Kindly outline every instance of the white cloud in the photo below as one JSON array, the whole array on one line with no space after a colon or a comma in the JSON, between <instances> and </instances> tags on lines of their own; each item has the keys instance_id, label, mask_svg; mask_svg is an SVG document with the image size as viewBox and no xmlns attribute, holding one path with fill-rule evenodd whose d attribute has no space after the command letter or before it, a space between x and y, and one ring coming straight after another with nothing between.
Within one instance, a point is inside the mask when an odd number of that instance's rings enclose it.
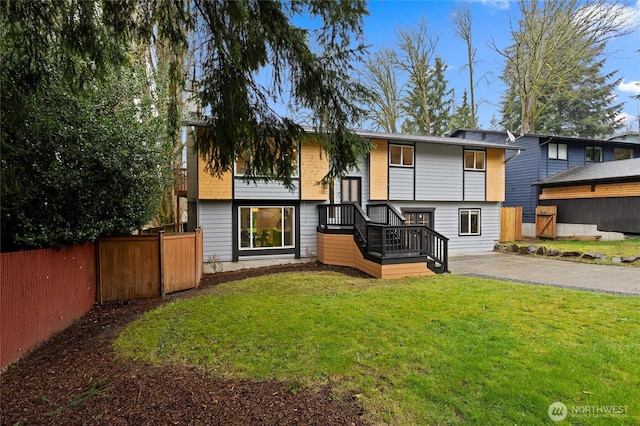
<instances>
[{"instance_id":1,"label":"white cloud","mask_svg":"<svg viewBox=\"0 0 640 426\"><path fill-rule=\"evenodd\" d=\"M470 0L480 3L485 6L487 6L494 9L504 10L508 10L509 8L509 0Z\"/></svg>"},{"instance_id":2,"label":"white cloud","mask_svg":"<svg viewBox=\"0 0 640 426\"><path fill-rule=\"evenodd\" d=\"M630 131L637 127L637 118L629 113L623 112L616 117L617 118L622 120L622 124L621 128Z\"/></svg>"},{"instance_id":3,"label":"white cloud","mask_svg":"<svg viewBox=\"0 0 640 426\"><path fill-rule=\"evenodd\" d=\"M631 81L627 82L623 79L621 83L618 86L618 90L623 93L640 94L640 81Z\"/></svg>"}]
</instances>

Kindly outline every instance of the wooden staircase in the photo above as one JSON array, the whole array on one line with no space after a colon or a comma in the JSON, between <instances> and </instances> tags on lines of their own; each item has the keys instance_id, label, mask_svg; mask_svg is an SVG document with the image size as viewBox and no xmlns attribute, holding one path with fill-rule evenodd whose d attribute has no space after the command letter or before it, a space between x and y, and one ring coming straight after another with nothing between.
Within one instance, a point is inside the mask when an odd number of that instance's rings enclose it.
<instances>
[{"instance_id":1,"label":"wooden staircase","mask_svg":"<svg viewBox=\"0 0 640 426\"><path fill-rule=\"evenodd\" d=\"M365 259L380 264L397 264L415 262L426 262L426 267L435 273L443 273L448 272L448 239L430 228L422 225L406 225L404 217L395 207L389 204L368 205L366 214L358 204L325 204L319 206L319 221L318 232L329 233L353 234L354 240Z\"/></svg>"}]
</instances>

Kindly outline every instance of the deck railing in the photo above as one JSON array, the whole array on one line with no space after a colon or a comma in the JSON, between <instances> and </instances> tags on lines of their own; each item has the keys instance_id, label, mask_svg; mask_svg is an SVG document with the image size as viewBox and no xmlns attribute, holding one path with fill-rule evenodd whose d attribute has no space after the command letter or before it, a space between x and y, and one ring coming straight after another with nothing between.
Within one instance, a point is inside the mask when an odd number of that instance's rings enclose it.
<instances>
[{"instance_id":1,"label":"deck railing","mask_svg":"<svg viewBox=\"0 0 640 426\"><path fill-rule=\"evenodd\" d=\"M324 204L319 206L319 229L326 229L332 228L351 228L361 249L365 252L378 255L382 258L420 256L426 256L441 265L444 271L448 271L448 238L428 227L421 225L404 225L404 219L395 207L385 204L367 206L366 214L358 204Z\"/></svg>"},{"instance_id":2,"label":"deck railing","mask_svg":"<svg viewBox=\"0 0 640 426\"><path fill-rule=\"evenodd\" d=\"M384 203L386 204L377 204L367 205L367 214L371 220L372 223L388 225L400 225L404 224L405 220L403 216L394 206Z\"/></svg>"},{"instance_id":3,"label":"deck railing","mask_svg":"<svg viewBox=\"0 0 640 426\"><path fill-rule=\"evenodd\" d=\"M324 204L319 206L319 225L326 229L331 226L338 227L347 227L354 226L355 222L355 204Z\"/></svg>"}]
</instances>

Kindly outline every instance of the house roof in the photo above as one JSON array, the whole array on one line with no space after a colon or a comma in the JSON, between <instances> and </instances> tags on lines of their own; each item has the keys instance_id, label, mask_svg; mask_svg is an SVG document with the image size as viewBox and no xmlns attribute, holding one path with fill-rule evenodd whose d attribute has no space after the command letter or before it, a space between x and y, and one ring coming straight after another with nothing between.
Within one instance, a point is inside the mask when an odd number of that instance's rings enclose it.
<instances>
[{"instance_id":1,"label":"house roof","mask_svg":"<svg viewBox=\"0 0 640 426\"><path fill-rule=\"evenodd\" d=\"M469 140L460 138L402 134L380 132L368 131L355 131L355 133L364 138L371 139L385 139L390 141L403 142L426 143L430 143L452 145L474 148L493 148L515 150L526 150L523 147L490 142ZM186 120L182 123L188 126L201 127L205 126L205 120ZM316 133L315 128L308 126L302 126L307 133Z\"/></svg>"},{"instance_id":2,"label":"house roof","mask_svg":"<svg viewBox=\"0 0 640 426\"><path fill-rule=\"evenodd\" d=\"M572 167L534 183L534 185L551 186L561 184L565 184L600 181L639 180L640 180L640 158L604 162Z\"/></svg>"},{"instance_id":3,"label":"house roof","mask_svg":"<svg viewBox=\"0 0 640 426\"><path fill-rule=\"evenodd\" d=\"M386 139L390 141L424 143L430 143L452 145L481 148L494 148L516 150L525 150L525 148L523 147L490 142L469 140L460 138L417 135L388 133L367 131L356 131L356 133L362 137L370 139Z\"/></svg>"},{"instance_id":4,"label":"house roof","mask_svg":"<svg viewBox=\"0 0 640 426\"><path fill-rule=\"evenodd\" d=\"M567 136L562 136L543 134L531 133L528 133L517 136L524 136L547 139L551 138L551 140L566 140L587 143L608 143L623 144L636 145L639 143L629 140L617 140L612 137L607 139L598 139ZM501 135L505 135L505 142L507 139L507 132L505 131L494 130L474 129L461 128L455 130L450 133L451 136L459 134L462 132L467 132L484 133Z\"/></svg>"}]
</instances>

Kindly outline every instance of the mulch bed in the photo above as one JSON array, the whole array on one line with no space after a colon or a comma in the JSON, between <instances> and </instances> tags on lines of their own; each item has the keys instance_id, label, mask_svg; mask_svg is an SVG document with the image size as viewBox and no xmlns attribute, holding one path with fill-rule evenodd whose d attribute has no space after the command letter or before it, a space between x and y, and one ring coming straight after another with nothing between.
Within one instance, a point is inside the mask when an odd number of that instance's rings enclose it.
<instances>
[{"instance_id":1,"label":"mulch bed","mask_svg":"<svg viewBox=\"0 0 640 426\"><path fill-rule=\"evenodd\" d=\"M365 425L363 409L353 399L336 399L328 386L318 390L303 389L295 393L284 383L273 380L265 381L238 380L213 377L198 369L178 366L160 367L117 360L111 344L120 330L143 313L176 298L193 297L212 285L245 278L279 272L308 270L317 271L330 270L357 276L366 276L354 269L328 266L317 263L307 263L218 273L204 276L200 288L161 298L112 303L94 306L89 313L2 373L0 377L0 424L12 425L214 425Z\"/></svg>"}]
</instances>

